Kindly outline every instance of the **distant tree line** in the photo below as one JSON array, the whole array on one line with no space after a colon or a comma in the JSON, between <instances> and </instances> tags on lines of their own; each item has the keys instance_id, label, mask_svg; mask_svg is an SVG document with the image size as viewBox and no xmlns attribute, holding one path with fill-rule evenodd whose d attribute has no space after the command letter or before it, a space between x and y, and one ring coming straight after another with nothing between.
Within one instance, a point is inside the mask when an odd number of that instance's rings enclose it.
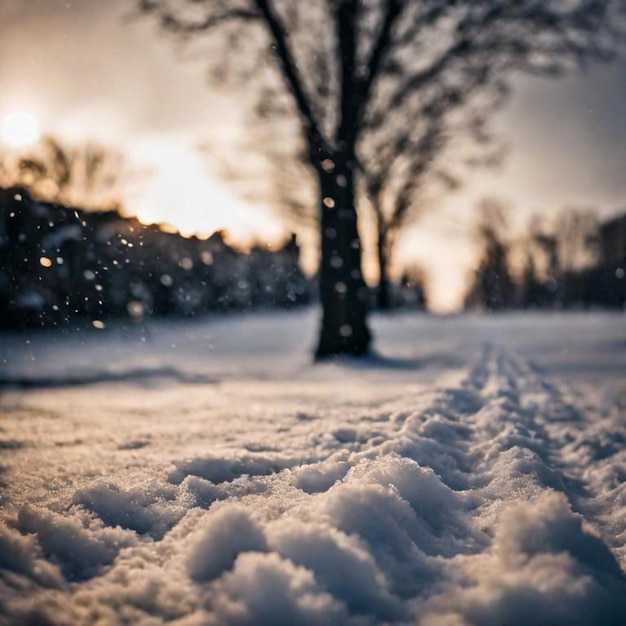
<instances>
[{"instance_id":1,"label":"distant tree line","mask_svg":"<svg viewBox=\"0 0 626 626\"><path fill-rule=\"evenodd\" d=\"M505 210L496 203L488 202L482 206L477 232L481 253L477 268L472 274L465 300L465 309L503 310L508 309L564 309L597 307L626 309L626 213L600 223L592 212L573 210L563 211L551 226L544 225L538 217L531 220L524 236L516 238L510 237Z\"/></svg>"},{"instance_id":2,"label":"distant tree line","mask_svg":"<svg viewBox=\"0 0 626 626\"><path fill-rule=\"evenodd\" d=\"M66 325L81 319L91 320L98 327L108 318L125 316L138 321L149 315L193 316L214 311L243 310L256 307L290 307L309 303L314 296L314 283L302 273L298 265L299 250L294 236L282 249L274 251L257 246L246 253L230 247L219 232L208 239L185 238L176 233L165 232L155 225L145 226L135 219L122 217L118 211L86 211L34 200L24 188L0 189L0 328L10 328Z\"/></svg>"}]
</instances>

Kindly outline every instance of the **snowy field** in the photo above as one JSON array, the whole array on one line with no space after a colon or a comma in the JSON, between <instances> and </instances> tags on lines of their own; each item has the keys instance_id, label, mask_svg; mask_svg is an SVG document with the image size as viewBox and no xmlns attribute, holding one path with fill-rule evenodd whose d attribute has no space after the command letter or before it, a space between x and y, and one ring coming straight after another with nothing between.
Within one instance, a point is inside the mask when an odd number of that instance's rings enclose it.
<instances>
[{"instance_id":1,"label":"snowy field","mask_svg":"<svg viewBox=\"0 0 626 626\"><path fill-rule=\"evenodd\" d=\"M264 315L86 330L61 336L46 332L0 335L0 624L64 625L107 624L355 625L397 623L431 626L626 625L626 317L608 314L437 318L405 315L373 320L379 356L362 363L347 360L315 366L309 360L317 323L312 311L289 315Z\"/></svg>"}]
</instances>

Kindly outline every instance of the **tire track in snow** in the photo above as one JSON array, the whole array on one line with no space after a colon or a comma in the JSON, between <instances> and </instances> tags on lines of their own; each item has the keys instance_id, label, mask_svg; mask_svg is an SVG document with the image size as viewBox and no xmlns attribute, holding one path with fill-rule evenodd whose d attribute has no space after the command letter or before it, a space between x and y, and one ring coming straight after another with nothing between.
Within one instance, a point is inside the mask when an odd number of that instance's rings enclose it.
<instances>
[{"instance_id":1,"label":"tire track in snow","mask_svg":"<svg viewBox=\"0 0 626 626\"><path fill-rule=\"evenodd\" d=\"M72 509L53 515L33 508L23 511L17 527L37 549L35 562L19 561L23 571L60 563L50 585L60 588L26 598L30 607L63 606L55 622L90 623L103 613L116 623L114 598L122 598L126 620L192 618L188 623L270 625L287 615L290 624L358 624L403 623L492 626L525 624L520 602L538 624L620 624L617 611L626 607L622 573L604 544L586 532L557 491L600 530L619 521L607 498L605 460L618 454L610 423L593 424L519 356L487 345L463 380L425 393L410 393L368 409L321 412L314 419L298 420L270 446L228 448L208 456L173 461L173 472L134 490L99 483L75 493ZM0 540L18 556L27 549L25 537L8 530ZM147 576L150 584L145 592L131 583ZM63 585L70 572L75 584L69 591ZM81 552L84 562L78 569L73 555ZM22 610L19 597L9 610Z\"/></svg>"},{"instance_id":2,"label":"tire track in snow","mask_svg":"<svg viewBox=\"0 0 626 626\"><path fill-rule=\"evenodd\" d=\"M565 399L565 393L541 374L532 364L515 354L493 346L487 346L480 361L463 384L481 397L484 402L479 410L467 416L470 429L467 451L472 460L471 476L474 489L488 498L481 509L488 525L492 525L498 513L509 501L534 498L546 488L564 493L573 510L584 516L587 524L591 524L620 557L622 567L626 568L626 431L611 412L588 415ZM490 488L506 481L509 487L504 495Z\"/></svg>"},{"instance_id":3,"label":"tire track in snow","mask_svg":"<svg viewBox=\"0 0 626 626\"><path fill-rule=\"evenodd\" d=\"M406 410L387 441L373 449L354 454L358 458L374 458L392 453L414 460L422 466L431 468L447 487L466 494L469 507L475 502L475 513L480 528L492 534L501 511L515 501L531 501L549 489L563 493L574 511L581 513L589 524L606 539L626 567L626 513L621 512L626 503L626 437L623 430L609 416L587 415L564 399L564 393L541 375L533 365L514 353L492 345L486 345L480 357L459 385L439 391L429 406L415 413Z\"/></svg>"}]
</instances>

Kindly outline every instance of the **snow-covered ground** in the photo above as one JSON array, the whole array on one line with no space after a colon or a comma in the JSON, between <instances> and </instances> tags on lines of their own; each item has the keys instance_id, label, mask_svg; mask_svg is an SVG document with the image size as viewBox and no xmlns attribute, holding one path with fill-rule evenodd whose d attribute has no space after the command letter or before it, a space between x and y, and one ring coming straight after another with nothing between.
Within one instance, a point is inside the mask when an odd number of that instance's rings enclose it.
<instances>
[{"instance_id":1,"label":"snow-covered ground","mask_svg":"<svg viewBox=\"0 0 626 626\"><path fill-rule=\"evenodd\" d=\"M315 366L309 356L317 327L314 312L289 315L256 315L189 322L152 322L146 327L91 329L60 336L46 332L0 336L2 395L0 399L0 624L242 624L259 625L415 623L429 625L626 625L626 318L619 314L435 318L405 315L374 319L379 356L360 363L347 360Z\"/></svg>"}]
</instances>

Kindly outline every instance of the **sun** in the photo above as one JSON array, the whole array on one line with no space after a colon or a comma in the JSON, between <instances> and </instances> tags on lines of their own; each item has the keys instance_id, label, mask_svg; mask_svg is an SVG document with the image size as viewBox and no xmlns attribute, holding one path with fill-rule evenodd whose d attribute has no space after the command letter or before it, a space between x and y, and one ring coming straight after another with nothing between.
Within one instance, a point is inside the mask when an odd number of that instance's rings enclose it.
<instances>
[{"instance_id":1,"label":"sun","mask_svg":"<svg viewBox=\"0 0 626 626\"><path fill-rule=\"evenodd\" d=\"M32 113L25 111L14 111L4 115L0 121L0 142L5 144L11 148L16 149L26 148L37 142L41 135L39 123L37 119Z\"/></svg>"}]
</instances>

